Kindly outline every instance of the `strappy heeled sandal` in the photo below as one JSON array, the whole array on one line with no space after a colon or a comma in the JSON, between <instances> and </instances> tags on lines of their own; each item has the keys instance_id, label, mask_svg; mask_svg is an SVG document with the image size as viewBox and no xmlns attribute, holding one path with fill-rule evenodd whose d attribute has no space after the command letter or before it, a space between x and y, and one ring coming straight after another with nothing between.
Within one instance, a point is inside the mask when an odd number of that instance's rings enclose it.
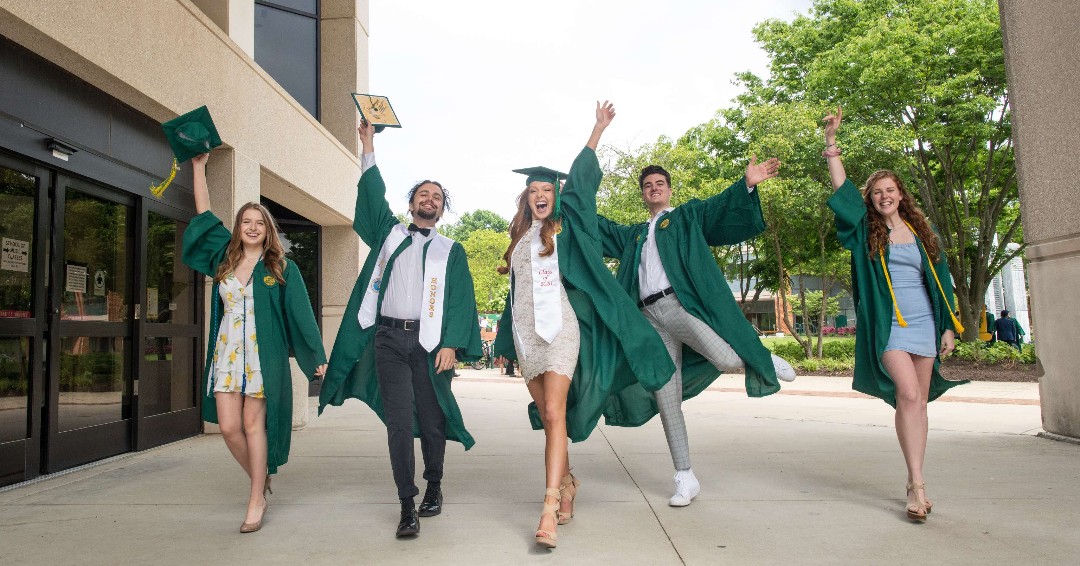
<instances>
[{"instance_id":1,"label":"strappy heeled sandal","mask_svg":"<svg viewBox=\"0 0 1080 566\"><path fill-rule=\"evenodd\" d=\"M545 516L550 516L553 522L557 524L557 513L561 499L561 490L556 488L546 488L541 518L542 521ZM554 530L550 531L538 529L535 534L536 543L541 546L551 549L556 547L557 538L557 534ZM555 502L550 504L546 501L549 497L555 499Z\"/></svg>"},{"instance_id":2,"label":"strappy heeled sandal","mask_svg":"<svg viewBox=\"0 0 1080 566\"><path fill-rule=\"evenodd\" d=\"M267 474L265 479L264 490L264 498L268 494L273 494L271 487L271 480L272 476L269 474Z\"/></svg>"},{"instance_id":3,"label":"strappy heeled sandal","mask_svg":"<svg viewBox=\"0 0 1080 566\"><path fill-rule=\"evenodd\" d=\"M558 512L558 524L563 525L568 524L574 516L574 501L576 497L576 493L580 483L572 473L568 472L561 480L560 487L564 497L569 497L570 501L570 512L565 512L561 510L562 499L560 499L560 509Z\"/></svg>"},{"instance_id":4,"label":"strappy heeled sandal","mask_svg":"<svg viewBox=\"0 0 1080 566\"><path fill-rule=\"evenodd\" d=\"M906 508L907 517L912 520L918 522L926 522L928 511L924 504L913 504L909 503ZM908 493L914 493L918 500L918 495L917 490L921 489L925 489L925 483L920 483L908 482L906 488Z\"/></svg>"},{"instance_id":5,"label":"strappy heeled sandal","mask_svg":"<svg viewBox=\"0 0 1080 566\"><path fill-rule=\"evenodd\" d=\"M259 531L262 527L268 510L268 500L264 498L263 512L258 521L254 523L243 523L240 528L240 533L251 533Z\"/></svg>"}]
</instances>

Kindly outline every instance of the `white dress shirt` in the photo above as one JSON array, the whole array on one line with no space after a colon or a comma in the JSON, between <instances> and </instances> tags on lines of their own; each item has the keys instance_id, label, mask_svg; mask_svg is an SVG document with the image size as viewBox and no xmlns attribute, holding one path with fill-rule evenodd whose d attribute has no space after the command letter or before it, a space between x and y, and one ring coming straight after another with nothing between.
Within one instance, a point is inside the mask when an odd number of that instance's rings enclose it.
<instances>
[{"instance_id":1,"label":"white dress shirt","mask_svg":"<svg viewBox=\"0 0 1080 566\"><path fill-rule=\"evenodd\" d=\"M675 207L668 207L655 215L650 219L645 243L643 244L639 266L639 299L643 299L649 296L664 290L671 286L661 261L656 243L655 234L657 220L663 215L673 210Z\"/></svg>"},{"instance_id":2,"label":"white dress shirt","mask_svg":"<svg viewBox=\"0 0 1080 566\"><path fill-rule=\"evenodd\" d=\"M399 319L418 320L422 312L424 296L423 277L424 273L423 248L437 233L433 227L427 237L416 231L411 234L412 243L395 258L391 271L389 282L382 282L387 285L380 310L381 315ZM362 154L361 164L362 173L376 165L374 153ZM371 253L379 253L373 249Z\"/></svg>"}]
</instances>

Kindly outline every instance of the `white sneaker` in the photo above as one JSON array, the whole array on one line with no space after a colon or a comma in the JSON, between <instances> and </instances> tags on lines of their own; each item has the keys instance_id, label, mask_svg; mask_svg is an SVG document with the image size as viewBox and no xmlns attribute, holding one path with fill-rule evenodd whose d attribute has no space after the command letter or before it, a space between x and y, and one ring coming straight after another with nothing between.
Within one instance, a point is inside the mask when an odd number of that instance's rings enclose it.
<instances>
[{"instance_id":1,"label":"white sneaker","mask_svg":"<svg viewBox=\"0 0 1080 566\"><path fill-rule=\"evenodd\" d=\"M780 381L790 382L794 381L796 377L796 373L793 367L784 359L773 354L772 359L777 377Z\"/></svg>"},{"instance_id":2,"label":"white sneaker","mask_svg":"<svg viewBox=\"0 0 1080 566\"><path fill-rule=\"evenodd\" d=\"M675 507L681 507L688 506L691 502L700 492L700 484L691 469L677 471L674 477L676 488L675 494L669 499L669 505Z\"/></svg>"}]
</instances>

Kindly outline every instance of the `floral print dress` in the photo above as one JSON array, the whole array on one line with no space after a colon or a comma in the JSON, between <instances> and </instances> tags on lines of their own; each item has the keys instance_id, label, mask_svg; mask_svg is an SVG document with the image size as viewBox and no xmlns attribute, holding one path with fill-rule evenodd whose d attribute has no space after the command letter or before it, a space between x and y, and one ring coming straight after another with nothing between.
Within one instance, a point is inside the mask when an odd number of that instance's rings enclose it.
<instances>
[{"instance_id":1,"label":"floral print dress","mask_svg":"<svg viewBox=\"0 0 1080 566\"><path fill-rule=\"evenodd\" d=\"M251 281L245 287L234 274L230 274L219 284L219 294L223 303L223 314L217 338L210 375L213 381L213 392L235 392L255 398L265 398L262 375L259 361L254 312L254 300Z\"/></svg>"}]
</instances>

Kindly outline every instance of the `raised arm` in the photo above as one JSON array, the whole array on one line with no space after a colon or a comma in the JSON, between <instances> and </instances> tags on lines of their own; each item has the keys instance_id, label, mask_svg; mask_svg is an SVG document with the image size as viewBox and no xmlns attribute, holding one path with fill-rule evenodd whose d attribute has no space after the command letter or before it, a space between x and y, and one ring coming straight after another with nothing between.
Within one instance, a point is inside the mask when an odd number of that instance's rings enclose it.
<instances>
[{"instance_id":1,"label":"raised arm","mask_svg":"<svg viewBox=\"0 0 1080 566\"><path fill-rule=\"evenodd\" d=\"M837 110L835 114L830 114L823 119L824 124L826 146L823 154L826 158L831 180L834 190L838 189L843 185L847 178L846 173L840 158L841 152L836 142L836 134L842 119L842 107L838 106Z\"/></svg>"},{"instance_id":2,"label":"raised arm","mask_svg":"<svg viewBox=\"0 0 1080 566\"><path fill-rule=\"evenodd\" d=\"M195 156L191 160L193 171L193 188L195 204L197 213L200 214L210 210L210 202L206 178L205 167L210 153L206 153Z\"/></svg>"},{"instance_id":3,"label":"raised arm","mask_svg":"<svg viewBox=\"0 0 1080 566\"><path fill-rule=\"evenodd\" d=\"M386 196L386 188L379 170L375 164L373 139L376 128L365 121L358 130L362 145L362 174L357 188L358 192L353 224L354 230L367 245L372 246L386 234L398 221L391 211Z\"/></svg>"},{"instance_id":4,"label":"raised arm","mask_svg":"<svg viewBox=\"0 0 1080 566\"><path fill-rule=\"evenodd\" d=\"M597 101L596 108L596 122L586 145L594 151L597 149L600 138L603 133L615 116L615 110L612 103L605 100L603 104Z\"/></svg>"}]
</instances>

